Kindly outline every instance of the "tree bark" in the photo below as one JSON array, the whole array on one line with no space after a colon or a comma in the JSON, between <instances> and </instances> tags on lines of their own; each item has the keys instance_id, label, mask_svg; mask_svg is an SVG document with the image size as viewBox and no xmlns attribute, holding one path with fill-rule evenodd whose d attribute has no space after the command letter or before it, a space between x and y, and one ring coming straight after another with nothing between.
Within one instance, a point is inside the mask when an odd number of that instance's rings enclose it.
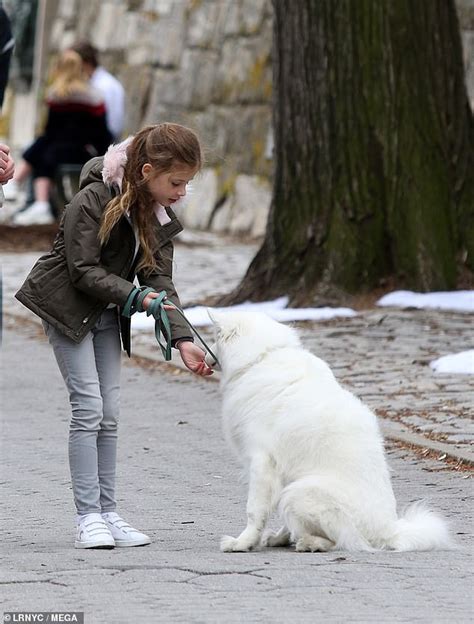
<instances>
[{"instance_id":1,"label":"tree bark","mask_svg":"<svg viewBox=\"0 0 474 624\"><path fill-rule=\"evenodd\" d=\"M473 119L466 94L459 27L453 0L274 0L274 97L275 169L272 204L265 239L240 286L226 298L225 303L261 299L288 294L295 305L316 300L323 293L356 292L378 286L385 277L395 276L398 284L421 291L455 288L460 255L474 269L474 236Z\"/></svg>"}]
</instances>

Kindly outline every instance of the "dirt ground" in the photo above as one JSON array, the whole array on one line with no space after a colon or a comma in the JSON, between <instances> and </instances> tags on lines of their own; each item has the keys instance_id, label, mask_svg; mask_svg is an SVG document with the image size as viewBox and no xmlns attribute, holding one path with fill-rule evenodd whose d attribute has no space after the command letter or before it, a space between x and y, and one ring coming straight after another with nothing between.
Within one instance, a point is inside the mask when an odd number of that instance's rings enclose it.
<instances>
[{"instance_id":1,"label":"dirt ground","mask_svg":"<svg viewBox=\"0 0 474 624\"><path fill-rule=\"evenodd\" d=\"M47 251L50 249L58 228L57 224L23 226L11 226L2 224L0 227L0 252L21 253L32 251Z\"/></svg>"}]
</instances>

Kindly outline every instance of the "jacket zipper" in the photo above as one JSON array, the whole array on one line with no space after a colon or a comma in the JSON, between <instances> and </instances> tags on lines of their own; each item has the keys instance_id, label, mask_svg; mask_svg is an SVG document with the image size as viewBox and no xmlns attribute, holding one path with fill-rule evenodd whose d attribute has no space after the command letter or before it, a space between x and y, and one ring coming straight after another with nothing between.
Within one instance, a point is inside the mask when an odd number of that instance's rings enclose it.
<instances>
[{"instance_id":1,"label":"jacket zipper","mask_svg":"<svg viewBox=\"0 0 474 624\"><path fill-rule=\"evenodd\" d=\"M131 268L136 258L136 257L135 253L133 253L130 260L122 267L127 269L125 273L124 273L122 268L121 274L121 277L125 277L126 278L129 274ZM132 232L134 247L135 248L137 242L135 232L131 223L127 217L125 217L125 219L128 225ZM139 243L137 250L137 254L138 256L140 245Z\"/></svg>"},{"instance_id":2,"label":"jacket zipper","mask_svg":"<svg viewBox=\"0 0 474 624\"><path fill-rule=\"evenodd\" d=\"M121 270L120 275L122 277L126 277L129 273L135 259L135 254L133 254L130 261L129 259ZM133 239L135 246L136 242L135 233L132 226L130 222L126 219L128 225L132 231ZM85 325L89 321L91 314L90 314L82 319L82 324ZM100 314L106 309L107 309L107 305L101 309ZM75 335L79 336L81 332L80 330L75 332ZM126 267L126 272L123 271ZM137 250L138 255L139 250Z\"/></svg>"}]
</instances>

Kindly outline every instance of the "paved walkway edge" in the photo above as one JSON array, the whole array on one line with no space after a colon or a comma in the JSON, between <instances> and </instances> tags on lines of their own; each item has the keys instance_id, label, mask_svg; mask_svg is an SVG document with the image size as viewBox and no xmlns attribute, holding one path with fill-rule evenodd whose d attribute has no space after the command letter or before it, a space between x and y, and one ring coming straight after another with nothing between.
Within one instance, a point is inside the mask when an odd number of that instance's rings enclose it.
<instances>
[{"instance_id":1,"label":"paved walkway edge","mask_svg":"<svg viewBox=\"0 0 474 624\"><path fill-rule=\"evenodd\" d=\"M462 461L464 465L474 466L474 453L453 447L453 445L430 439L422 435L410 431L398 422L378 417L384 437L432 451L437 452L447 457L458 461Z\"/></svg>"}]
</instances>

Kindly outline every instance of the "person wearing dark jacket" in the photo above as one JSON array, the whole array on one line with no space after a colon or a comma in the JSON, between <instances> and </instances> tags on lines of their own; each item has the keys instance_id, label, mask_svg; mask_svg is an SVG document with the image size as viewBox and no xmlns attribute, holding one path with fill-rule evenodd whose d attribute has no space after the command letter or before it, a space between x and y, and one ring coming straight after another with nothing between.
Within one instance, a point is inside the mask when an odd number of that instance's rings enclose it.
<instances>
[{"instance_id":1,"label":"person wearing dark jacket","mask_svg":"<svg viewBox=\"0 0 474 624\"><path fill-rule=\"evenodd\" d=\"M12 34L10 21L8 16L3 7L0 5L0 110L2 106L6 88L8 81L10 62L15 42Z\"/></svg>"},{"instance_id":2,"label":"person wearing dark jacket","mask_svg":"<svg viewBox=\"0 0 474 624\"><path fill-rule=\"evenodd\" d=\"M145 128L132 138L110 148L104 158L95 158L86 164L81 175L80 190L65 209L52 250L38 260L16 296L26 306L41 317L69 392L72 409L69 443L69 456L74 496L78 517L77 548L109 548L114 546L136 546L151 543L149 538L127 524L116 512L115 491L115 469L119 404L120 334L124 349L130 354L130 320L123 315L124 307L135 300L138 291L133 282L137 275L140 284L153 288L143 300L142 307L146 311L160 291L166 291L168 300L181 307L172 279L173 249L172 238L183 229L170 206L186 194L186 186L201 166L201 148L194 132L177 124L160 124ZM204 360L204 352L193 342L190 326L175 312L169 311L172 345L179 350L184 364L198 375L208 375L213 373Z\"/></svg>"},{"instance_id":3,"label":"person wearing dark jacket","mask_svg":"<svg viewBox=\"0 0 474 624\"><path fill-rule=\"evenodd\" d=\"M8 16L3 7L0 6L0 111L3 105L3 101L8 80L10 62L13 49L15 43L12 35L10 21ZM14 174L15 165L10 153L10 148L4 144L0 144L0 185L6 184L12 178ZM0 208L3 203L3 194L0 186Z\"/></svg>"},{"instance_id":4,"label":"person wearing dark jacket","mask_svg":"<svg viewBox=\"0 0 474 624\"><path fill-rule=\"evenodd\" d=\"M47 122L43 133L24 153L14 178L16 184L21 184L31 172L34 177L35 202L27 209L16 214L12 222L18 225L53 222L49 204L50 190L59 165L64 164L83 164L93 157L104 153L113 138L106 125L105 106L103 96L89 85L85 76L80 56L72 50L66 50L58 59L52 84L47 93L46 102L48 109Z\"/></svg>"}]
</instances>

